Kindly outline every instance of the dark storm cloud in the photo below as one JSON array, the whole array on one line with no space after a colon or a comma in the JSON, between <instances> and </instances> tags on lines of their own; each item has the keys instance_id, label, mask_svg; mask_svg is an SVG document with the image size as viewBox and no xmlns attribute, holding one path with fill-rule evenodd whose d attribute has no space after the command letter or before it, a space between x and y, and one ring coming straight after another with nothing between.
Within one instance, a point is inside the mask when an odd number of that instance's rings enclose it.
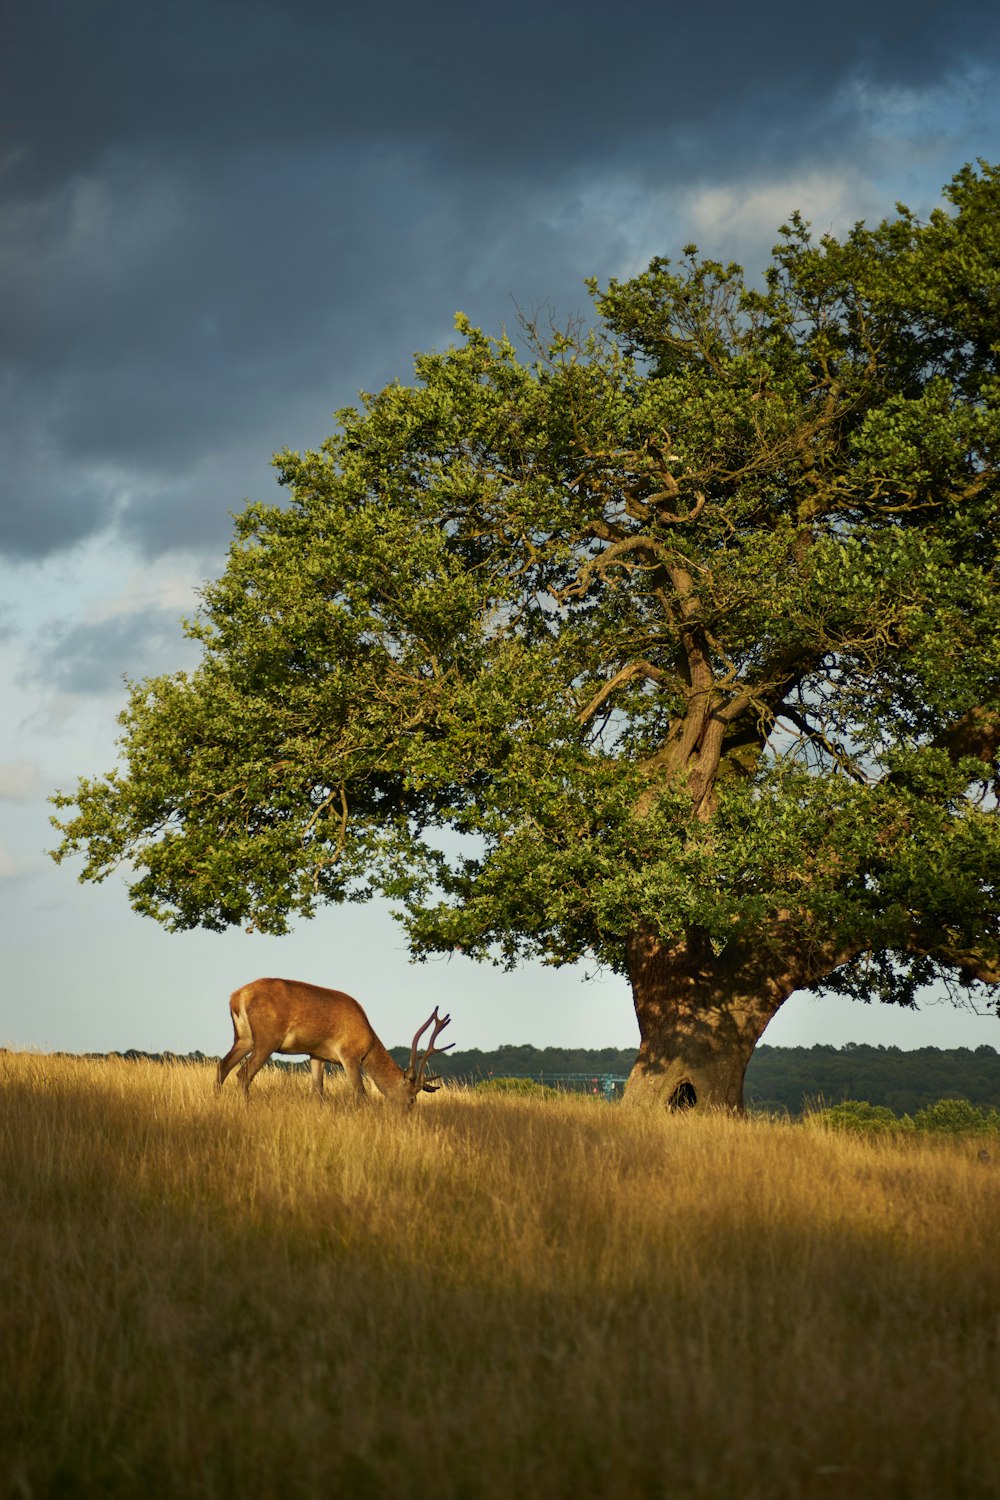
<instances>
[{"instance_id":1,"label":"dark storm cloud","mask_svg":"<svg viewBox=\"0 0 1000 1500\"><path fill-rule=\"evenodd\" d=\"M883 83L915 83L940 74L949 59L988 45L996 29L993 6L980 0L943 10L937 0L843 0L836 8L807 13L797 0L773 0L765 6L652 4L647 0L512 1L502 6L471 5L468 0L439 0L433 7L394 0L379 5L198 0L140 6L125 0L37 0L17 10L8 47L20 99L10 98L7 139L26 152L24 169L34 175L85 168L88 157L129 139L170 151L182 145L315 147L318 142L363 141L402 134L446 140L451 153L505 162L576 153L597 143L678 122L698 123L756 93L798 87L811 97L860 65ZM33 122L30 139L20 139L25 107Z\"/></svg>"},{"instance_id":2,"label":"dark storm cloud","mask_svg":"<svg viewBox=\"0 0 1000 1500\"><path fill-rule=\"evenodd\" d=\"M831 160L850 152L854 122L842 86L863 76L871 87L919 87L973 56L981 63L995 29L989 8L975 0L948 13L929 1L883 6L851 0L804 23L802 6L652 7L647 0L472 7L468 4L352 6L205 1L143 6L121 0L38 0L15 9L0 88L0 264L6 285L0 371L6 453L0 476L0 546L16 557L41 556L113 524L147 551L220 546L245 495L272 495L269 452L322 439L333 408L407 370L411 350L445 342L458 306L489 327L516 316L512 300L553 299L567 313L583 303L582 276L617 269L626 245L615 222L572 210L596 174L618 171L660 188L806 158Z\"/></svg>"},{"instance_id":3,"label":"dark storm cloud","mask_svg":"<svg viewBox=\"0 0 1000 1500\"><path fill-rule=\"evenodd\" d=\"M229 513L248 495L269 498L275 493L269 455L280 447L317 443L330 428L333 408L354 400L358 386L378 387L394 376L406 377L414 349L449 341L455 308L464 305L490 323L517 318L510 292L569 285L578 303L589 260L573 266L561 227L544 224L544 195L500 181L459 190L440 182L419 152L372 148L361 151L237 154L215 164L142 175L131 164L111 163L100 178L66 184L57 240L42 238L11 272L21 316L9 332L7 357L18 408L4 484L4 542L11 551L34 556L75 540L112 519L137 542L157 552L172 545L218 547L230 533Z\"/></svg>"}]
</instances>

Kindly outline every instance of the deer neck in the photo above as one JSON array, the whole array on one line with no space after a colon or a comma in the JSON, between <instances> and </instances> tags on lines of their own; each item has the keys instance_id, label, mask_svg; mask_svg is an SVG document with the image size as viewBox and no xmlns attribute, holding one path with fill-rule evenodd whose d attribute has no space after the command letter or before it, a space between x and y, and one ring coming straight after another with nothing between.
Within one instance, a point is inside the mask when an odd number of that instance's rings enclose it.
<instances>
[{"instance_id":1,"label":"deer neck","mask_svg":"<svg viewBox=\"0 0 1000 1500\"><path fill-rule=\"evenodd\" d=\"M363 1061L364 1071L372 1080L383 1095L390 1096L402 1089L405 1083L404 1073L391 1056L377 1036Z\"/></svg>"}]
</instances>

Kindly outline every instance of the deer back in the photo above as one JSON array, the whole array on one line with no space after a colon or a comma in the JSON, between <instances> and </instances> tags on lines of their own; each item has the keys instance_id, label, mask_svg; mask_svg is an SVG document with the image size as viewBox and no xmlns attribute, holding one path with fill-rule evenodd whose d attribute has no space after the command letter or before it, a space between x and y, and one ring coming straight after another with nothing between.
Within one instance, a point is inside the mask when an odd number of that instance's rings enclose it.
<instances>
[{"instance_id":1,"label":"deer back","mask_svg":"<svg viewBox=\"0 0 1000 1500\"><path fill-rule=\"evenodd\" d=\"M377 1038L363 1007L347 993L300 981L261 977L233 992L230 1003L235 1024L243 1021L253 1037L255 1048L286 1053L303 1052L339 1060L342 1055L362 1061Z\"/></svg>"}]
</instances>

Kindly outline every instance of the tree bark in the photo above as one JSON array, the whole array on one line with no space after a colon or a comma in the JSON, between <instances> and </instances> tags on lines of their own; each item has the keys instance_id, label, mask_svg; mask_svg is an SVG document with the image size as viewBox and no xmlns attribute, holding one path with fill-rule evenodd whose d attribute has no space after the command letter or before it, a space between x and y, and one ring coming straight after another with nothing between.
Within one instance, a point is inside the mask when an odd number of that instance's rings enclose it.
<instances>
[{"instance_id":1,"label":"tree bark","mask_svg":"<svg viewBox=\"0 0 1000 1500\"><path fill-rule=\"evenodd\" d=\"M744 1078L749 1059L768 1022L801 981L793 966L767 961L737 945L716 956L704 935L694 931L681 943L667 944L649 931L634 934L628 945L629 970L642 1042L624 1094L626 1103L672 1109L724 1108L742 1113Z\"/></svg>"}]
</instances>

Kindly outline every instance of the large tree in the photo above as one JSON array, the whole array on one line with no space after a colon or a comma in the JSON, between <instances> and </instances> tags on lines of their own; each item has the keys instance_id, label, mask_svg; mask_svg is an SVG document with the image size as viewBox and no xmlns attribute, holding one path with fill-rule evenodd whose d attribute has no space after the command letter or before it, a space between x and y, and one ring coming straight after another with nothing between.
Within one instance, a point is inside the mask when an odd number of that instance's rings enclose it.
<instances>
[{"instance_id":1,"label":"large tree","mask_svg":"<svg viewBox=\"0 0 1000 1500\"><path fill-rule=\"evenodd\" d=\"M927 223L901 206L885 223L818 240L794 217L759 284L687 247L680 265L656 259L641 276L596 289L594 328L528 329L527 354L459 319L457 347L416 359L416 383L364 396L319 450L276 457L289 502L242 512L224 576L204 590L198 669L136 684L123 717L122 767L64 797L60 856L83 850L87 880L128 862L134 908L172 927L246 925L282 933L290 915L379 892L397 903L415 955L454 950L511 964L531 953L559 965L588 955L630 977L642 1039L627 1098L666 1104L741 1106L745 1064L769 1020L795 989L825 989L908 1005L931 982L970 987L1000 983L998 455L1000 451L1000 167L961 170Z\"/></svg>"}]
</instances>

